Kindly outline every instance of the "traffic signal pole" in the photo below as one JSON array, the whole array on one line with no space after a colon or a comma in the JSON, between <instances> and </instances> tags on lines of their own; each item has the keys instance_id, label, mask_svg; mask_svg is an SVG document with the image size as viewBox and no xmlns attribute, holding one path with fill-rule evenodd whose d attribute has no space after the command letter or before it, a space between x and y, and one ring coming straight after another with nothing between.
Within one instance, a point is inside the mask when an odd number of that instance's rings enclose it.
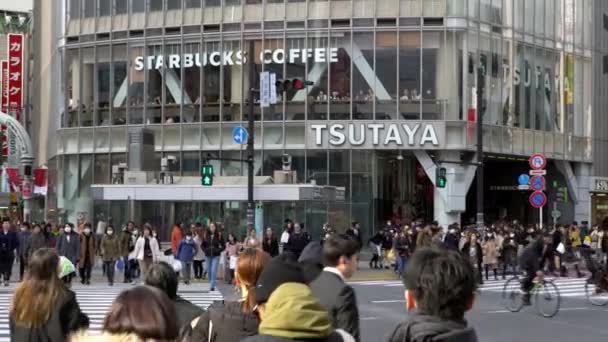
<instances>
[{"instance_id":1,"label":"traffic signal pole","mask_svg":"<svg viewBox=\"0 0 608 342\"><path fill-rule=\"evenodd\" d=\"M248 99L249 104L248 123L247 159L248 163L248 192L247 215L247 223L248 229L254 228L255 216L254 191L254 112L254 98L255 86L254 88L255 74L254 47L253 39L249 41L249 51L247 55L249 72L248 79L249 94Z\"/></svg>"},{"instance_id":2,"label":"traffic signal pole","mask_svg":"<svg viewBox=\"0 0 608 342\"><path fill-rule=\"evenodd\" d=\"M483 70L480 66L477 70L477 90L476 88L477 96L476 102L477 110L477 120L476 124L477 132L477 187L477 218L476 223L477 229L481 231L485 227L484 218L484 172L483 149L483 91L485 80L483 73Z\"/></svg>"}]
</instances>

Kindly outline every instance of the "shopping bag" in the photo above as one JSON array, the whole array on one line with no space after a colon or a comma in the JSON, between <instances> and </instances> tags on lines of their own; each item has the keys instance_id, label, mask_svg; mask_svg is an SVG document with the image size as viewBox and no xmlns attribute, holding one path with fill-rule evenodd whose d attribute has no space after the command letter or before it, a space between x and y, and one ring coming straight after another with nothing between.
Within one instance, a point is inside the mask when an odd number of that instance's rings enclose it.
<instances>
[{"instance_id":1,"label":"shopping bag","mask_svg":"<svg viewBox=\"0 0 608 342\"><path fill-rule=\"evenodd\" d=\"M118 261L116 263L116 269L119 271L123 271L124 269L124 265L125 267L123 259L118 259Z\"/></svg>"},{"instance_id":2,"label":"shopping bag","mask_svg":"<svg viewBox=\"0 0 608 342\"><path fill-rule=\"evenodd\" d=\"M75 273L76 269L74 265L70 260L63 256L60 256L59 269L59 278L62 278L70 274Z\"/></svg>"},{"instance_id":3,"label":"shopping bag","mask_svg":"<svg viewBox=\"0 0 608 342\"><path fill-rule=\"evenodd\" d=\"M561 254L564 254L565 250L565 248L564 244L560 242L556 249L557 252Z\"/></svg>"}]
</instances>

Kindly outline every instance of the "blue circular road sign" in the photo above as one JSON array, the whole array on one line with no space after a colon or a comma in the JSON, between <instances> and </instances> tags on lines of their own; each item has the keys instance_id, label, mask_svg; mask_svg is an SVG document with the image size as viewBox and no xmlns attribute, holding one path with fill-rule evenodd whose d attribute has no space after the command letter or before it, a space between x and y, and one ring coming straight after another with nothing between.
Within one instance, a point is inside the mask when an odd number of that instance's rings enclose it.
<instances>
[{"instance_id":1,"label":"blue circular road sign","mask_svg":"<svg viewBox=\"0 0 608 342\"><path fill-rule=\"evenodd\" d=\"M233 137L233 141L237 144L238 144L242 145L247 143L248 136L248 132L247 131L244 127L238 126L233 129L232 135Z\"/></svg>"},{"instance_id":2,"label":"blue circular road sign","mask_svg":"<svg viewBox=\"0 0 608 342\"><path fill-rule=\"evenodd\" d=\"M531 188L535 191L541 191L545 189L546 181L545 183L545 178L541 176L535 176L530 179L530 184Z\"/></svg>"},{"instance_id":3,"label":"blue circular road sign","mask_svg":"<svg viewBox=\"0 0 608 342\"><path fill-rule=\"evenodd\" d=\"M525 174L521 174L518 178L518 181L519 185L529 185L530 178L529 175Z\"/></svg>"},{"instance_id":4,"label":"blue circular road sign","mask_svg":"<svg viewBox=\"0 0 608 342\"><path fill-rule=\"evenodd\" d=\"M537 208L537 209L542 207L546 205L547 201L547 198L544 192L538 191L534 191L530 196L529 200L532 207Z\"/></svg>"}]
</instances>

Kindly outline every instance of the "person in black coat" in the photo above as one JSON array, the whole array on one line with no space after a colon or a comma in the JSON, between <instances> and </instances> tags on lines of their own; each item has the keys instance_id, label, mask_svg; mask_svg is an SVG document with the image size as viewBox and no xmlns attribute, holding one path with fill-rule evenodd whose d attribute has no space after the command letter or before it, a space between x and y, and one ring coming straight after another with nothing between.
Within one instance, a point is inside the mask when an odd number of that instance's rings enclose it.
<instances>
[{"instance_id":1,"label":"person in black coat","mask_svg":"<svg viewBox=\"0 0 608 342\"><path fill-rule=\"evenodd\" d=\"M306 277L306 282L309 284L317 278L323 270L324 264L323 259L323 255L322 246L320 242L312 241L305 247L297 261L299 262L302 268L305 279Z\"/></svg>"},{"instance_id":2,"label":"person in black coat","mask_svg":"<svg viewBox=\"0 0 608 342\"><path fill-rule=\"evenodd\" d=\"M334 234L327 239L323 246L323 254L327 266L323 270L319 276L310 285L311 290L328 312L330 320L334 328L343 330L352 335L356 341L360 341L360 328L359 315L355 293L352 287L344 282L351 277L358 268L358 261L359 245L357 240L346 234Z\"/></svg>"},{"instance_id":3,"label":"person in black coat","mask_svg":"<svg viewBox=\"0 0 608 342\"><path fill-rule=\"evenodd\" d=\"M10 222L4 221L2 225L2 230L0 233L0 281L3 277L4 286L8 286L10 279L16 250L19 248L18 238L15 232L10 231Z\"/></svg>"},{"instance_id":4,"label":"person in black coat","mask_svg":"<svg viewBox=\"0 0 608 342\"><path fill-rule=\"evenodd\" d=\"M152 265L148 270L145 279L145 285L155 287L167 294L167 295L174 305L176 312L178 325L180 329L190 324L192 320L202 314L203 310L198 306L184 299L177 294L179 278L177 274L170 265L164 262L160 262Z\"/></svg>"},{"instance_id":5,"label":"person in black coat","mask_svg":"<svg viewBox=\"0 0 608 342\"><path fill-rule=\"evenodd\" d=\"M286 250L290 252L294 257L295 261L299 258L303 250L310 241L310 237L309 234L302 230L301 226L298 222L294 226L294 231L290 234L288 242L286 246Z\"/></svg>"},{"instance_id":6,"label":"person in black coat","mask_svg":"<svg viewBox=\"0 0 608 342\"><path fill-rule=\"evenodd\" d=\"M221 254L224 249L226 244L222 235L217 229L216 224L212 223L209 226L209 230L205 234L201 247L206 257L206 271L208 272L210 281L211 291L215 291L217 272Z\"/></svg>"},{"instance_id":7,"label":"person in black coat","mask_svg":"<svg viewBox=\"0 0 608 342\"><path fill-rule=\"evenodd\" d=\"M82 329L86 329L89 324L89 319L81 310L74 293L68 289L59 278L59 256L54 249L44 248L35 251L29 261L28 268L24 280L15 291L9 315L9 326L11 341L33 341L64 342L70 334ZM58 293L58 298L52 295Z\"/></svg>"},{"instance_id":8,"label":"person in black coat","mask_svg":"<svg viewBox=\"0 0 608 342\"><path fill-rule=\"evenodd\" d=\"M456 251L458 251L459 247L459 241L460 239L457 225L453 225L448 228L448 232L445 236L444 241L444 246L448 249Z\"/></svg>"},{"instance_id":9,"label":"person in black coat","mask_svg":"<svg viewBox=\"0 0 608 342\"><path fill-rule=\"evenodd\" d=\"M475 270L477 277L478 282L481 284L483 283L482 274L481 275L483 255L482 249L477 237L477 233L471 233L468 241L464 245L461 251L464 256L468 259Z\"/></svg>"},{"instance_id":10,"label":"person in black coat","mask_svg":"<svg viewBox=\"0 0 608 342\"><path fill-rule=\"evenodd\" d=\"M272 257L278 256L279 252L279 246L278 241L273 232L272 228L268 227L266 230L263 240L262 245L262 249Z\"/></svg>"},{"instance_id":11,"label":"person in black coat","mask_svg":"<svg viewBox=\"0 0 608 342\"><path fill-rule=\"evenodd\" d=\"M360 249L361 249L363 245L362 242L362 237L360 228L360 224L358 222L354 221L355 222L352 222L351 226L346 232L346 234L352 237L356 240L358 244Z\"/></svg>"}]
</instances>

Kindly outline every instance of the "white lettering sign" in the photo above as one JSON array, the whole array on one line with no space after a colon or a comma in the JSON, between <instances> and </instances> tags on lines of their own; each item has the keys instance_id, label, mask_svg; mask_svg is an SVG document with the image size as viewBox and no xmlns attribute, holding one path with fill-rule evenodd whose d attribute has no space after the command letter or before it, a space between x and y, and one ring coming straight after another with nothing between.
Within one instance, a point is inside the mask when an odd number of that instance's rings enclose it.
<instances>
[{"instance_id":1,"label":"white lettering sign","mask_svg":"<svg viewBox=\"0 0 608 342\"><path fill-rule=\"evenodd\" d=\"M311 124L309 127L312 132L311 137L315 144L310 147L321 147L325 148L338 147L342 147L346 144L357 147L400 148L406 147L417 148L421 147L432 148L440 146L443 135L438 134L435 126L430 123L415 123L353 123Z\"/></svg>"},{"instance_id":2,"label":"white lettering sign","mask_svg":"<svg viewBox=\"0 0 608 342\"><path fill-rule=\"evenodd\" d=\"M222 52L215 51L211 52L190 54L172 54L165 56L162 55L145 57L141 56L136 56L133 62L135 70L139 71L144 70L160 69L164 67L172 69L198 67L209 65L215 66L226 65L242 65L247 62L246 53L240 50L236 51L229 50ZM327 62L334 63L338 62L338 48L317 48L313 49L266 49L260 52L259 59L263 64L274 64L295 63L299 62L306 63L312 62L317 63L323 63Z\"/></svg>"}]
</instances>

